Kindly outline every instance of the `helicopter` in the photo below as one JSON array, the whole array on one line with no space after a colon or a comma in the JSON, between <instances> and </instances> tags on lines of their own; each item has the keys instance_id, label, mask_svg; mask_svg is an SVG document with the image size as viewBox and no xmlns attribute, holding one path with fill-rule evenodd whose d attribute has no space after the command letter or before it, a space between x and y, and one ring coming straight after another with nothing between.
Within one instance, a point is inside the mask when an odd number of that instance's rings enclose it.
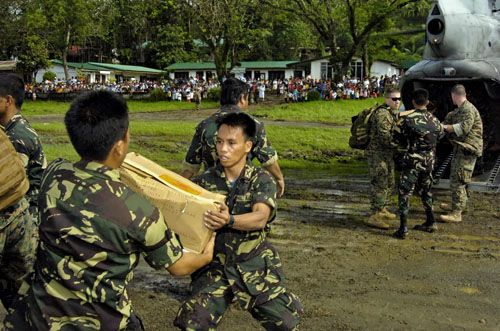
<instances>
[{"instance_id":1,"label":"helicopter","mask_svg":"<svg viewBox=\"0 0 500 331\"><path fill-rule=\"evenodd\" d=\"M426 88L429 92L429 99L438 107L434 115L443 121L447 113L454 110L450 89L457 84L463 84L467 92L467 99L475 105L481 115L483 123L483 136L484 146L483 155L478 161L474 170L473 182L469 184L469 189L480 191L500 190L500 24L500 8L497 8L497 0L435 0L426 21L426 43L422 60L406 71L402 77L401 88L403 103L406 109L412 109L411 96L412 91L418 88ZM446 187L450 184L448 178L451 160L453 156L451 144L444 138L437 148L437 164L434 174L436 186Z\"/></svg>"}]
</instances>

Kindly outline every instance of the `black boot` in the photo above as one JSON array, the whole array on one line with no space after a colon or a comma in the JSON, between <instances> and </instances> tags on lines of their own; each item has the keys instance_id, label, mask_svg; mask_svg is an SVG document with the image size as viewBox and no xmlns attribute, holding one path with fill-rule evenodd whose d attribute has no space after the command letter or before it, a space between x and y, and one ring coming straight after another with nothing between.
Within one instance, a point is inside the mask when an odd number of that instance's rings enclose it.
<instances>
[{"instance_id":1,"label":"black boot","mask_svg":"<svg viewBox=\"0 0 500 331\"><path fill-rule=\"evenodd\" d=\"M400 227L395 233L394 231L393 237L400 239L404 239L406 238L408 234L407 223L407 216L401 214L400 217Z\"/></svg>"},{"instance_id":2,"label":"black boot","mask_svg":"<svg viewBox=\"0 0 500 331\"><path fill-rule=\"evenodd\" d=\"M433 212L431 209L430 211L426 211L427 217L426 222L420 225L417 225L413 228L416 230L423 231L431 233L436 232L438 229Z\"/></svg>"}]
</instances>

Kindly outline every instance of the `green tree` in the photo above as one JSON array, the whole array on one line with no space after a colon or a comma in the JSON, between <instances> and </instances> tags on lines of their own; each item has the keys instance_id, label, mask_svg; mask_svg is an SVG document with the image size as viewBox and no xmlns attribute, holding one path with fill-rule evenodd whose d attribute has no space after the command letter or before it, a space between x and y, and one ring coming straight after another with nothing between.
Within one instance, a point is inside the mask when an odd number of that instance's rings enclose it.
<instances>
[{"instance_id":1,"label":"green tree","mask_svg":"<svg viewBox=\"0 0 500 331\"><path fill-rule=\"evenodd\" d=\"M342 75L348 71L353 56L358 54L368 45L371 35L377 32L385 31L393 26L394 18L407 12L415 12L428 11L430 4L430 0L347 0L338 1L322 0L291 0L286 2L279 0L263 0L269 5L292 13L314 27L324 45L330 50L333 64L336 68L338 73Z\"/></svg>"},{"instance_id":2,"label":"green tree","mask_svg":"<svg viewBox=\"0 0 500 331\"><path fill-rule=\"evenodd\" d=\"M260 25L262 16L263 8L259 1L255 0L184 0L182 3L184 12L190 35L197 39L201 40L208 49L215 65L218 79L221 80L225 77L229 77L229 74L236 65L248 55L251 46L270 31Z\"/></svg>"},{"instance_id":3,"label":"green tree","mask_svg":"<svg viewBox=\"0 0 500 331\"><path fill-rule=\"evenodd\" d=\"M45 23L43 31L44 38L48 43L49 48L59 53L64 66L65 78L69 80L69 74L67 62L67 57L70 47L76 45L81 45L86 37L90 34L93 24L92 16L95 4L93 0L32 0L30 3L31 10L28 14L27 19L30 20L41 14L45 19Z\"/></svg>"}]
</instances>

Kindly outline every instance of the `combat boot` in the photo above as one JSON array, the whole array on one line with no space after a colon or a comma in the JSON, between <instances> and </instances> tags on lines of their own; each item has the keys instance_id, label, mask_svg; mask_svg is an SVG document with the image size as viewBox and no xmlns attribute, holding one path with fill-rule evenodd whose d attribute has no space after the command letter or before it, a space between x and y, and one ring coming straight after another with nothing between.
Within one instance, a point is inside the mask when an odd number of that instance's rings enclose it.
<instances>
[{"instance_id":1,"label":"combat boot","mask_svg":"<svg viewBox=\"0 0 500 331\"><path fill-rule=\"evenodd\" d=\"M462 221L461 213L463 213L459 210L455 210L446 215L440 215L440 220L446 223L457 223Z\"/></svg>"},{"instance_id":2,"label":"combat boot","mask_svg":"<svg viewBox=\"0 0 500 331\"><path fill-rule=\"evenodd\" d=\"M448 203L440 203L439 206L442 210L450 212L452 211L452 208L450 204Z\"/></svg>"},{"instance_id":3,"label":"combat boot","mask_svg":"<svg viewBox=\"0 0 500 331\"><path fill-rule=\"evenodd\" d=\"M380 212L381 217L383 217L387 219L396 219L396 214L390 213L385 206Z\"/></svg>"},{"instance_id":4,"label":"combat boot","mask_svg":"<svg viewBox=\"0 0 500 331\"><path fill-rule=\"evenodd\" d=\"M389 227L389 225L382 220L381 217L380 212L378 211L374 212L372 212L372 214L369 219L368 218L367 224L373 227L379 228L382 229L388 229Z\"/></svg>"},{"instance_id":5,"label":"combat boot","mask_svg":"<svg viewBox=\"0 0 500 331\"><path fill-rule=\"evenodd\" d=\"M407 235L408 237L407 221L406 216L400 215L400 225L399 229L395 232L393 233L393 237L397 238L398 239L406 239Z\"/></svg>"},{"instance_id":6,"label":"combat boot","mask_svg":"<svg viewBox=\"0 0 500 331\"><path fill-rule=\"evenodd\" d=\"M431 233L436 232L438 229L435 219L433 211L429 211L431 212L427 212L427 217L426 222L420 225L417 225L413 228L416 230L423 231Z\"/></svg>"}]
</instances>

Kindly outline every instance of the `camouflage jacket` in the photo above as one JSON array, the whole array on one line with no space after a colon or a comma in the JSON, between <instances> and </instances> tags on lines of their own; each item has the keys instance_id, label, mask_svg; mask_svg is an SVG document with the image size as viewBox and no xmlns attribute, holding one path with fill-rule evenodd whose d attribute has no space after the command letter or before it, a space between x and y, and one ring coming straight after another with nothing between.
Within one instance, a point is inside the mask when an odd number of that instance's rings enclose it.
<instances>
[{"instance_id":1,"label":"camouflage jacket","mask_svg":"<svg viewBox=\"0 0 500 331\"><path fill-rule=\"evenodd\" d=\"M67 330L71 329L92 330L121 330L126 328L133 312L127 287L133 276L133 270L139 262L140 254L144 256L148 264L156 269L163 269L176 262L182 255L182 248L175 235L167 226L160 211L144 198L134 192L120 181L119 172L95 162L81 161L74 164L60 158L49 165L42 180L40 206L41 223L39 228L40 242L34 273L31 277L30 286L21 302L30 313L15 315L27 318L32 330ZM23 321L9 318L8 326L21 331ZM12 312L19 311L18 304Z\"/></svg>"},{"instance_id":2,"label":"camouflage jacket","mask_svg":"<svg viewBox=\"0 0 500 331\"><path fill-rule=\"evenodd\" d=\"M450 141L459 148L462 148L478 156L481 156L483 151L483 124L479 113L473 104L466 100L458 109L447 114L443 123L445 124L458 125L462 134L458 135L454 132L448 134Z\"/></svg>"},{"instance_id":3,"label":"camouflage jacket","mask_svg":"<svg viewBox=\"0 0 500 331\"><path fill-rule=\"evenodd\" d=\"M397 111L392 110L388 105L384 104L377 108L370 121L370 139L366 149L368 152L373 151L394 151L398 145L396 141L394 140L395 130L398 130L396 123L398 118Z\"/></svg>"},{"instance_id":4,"label":"camouflage jacket","mask_svg":"<svg viewBox=\"0 0 500 331\"><path fill-rule=\"evenodd\" d=\"M30 187L26 195L31 205L36 206L38 201L38 193L43 172L47 165L46 159L43 151L41 142L35 130L30 125L26 119L18 112L18 113L13 116L4 129L7 135L11 141L19 156L22 161L25 168L27 177L30 183Z\"/></svg>"},{"instance_id":5,"label":"camouflage jacket","mask_svg":"<svg viewBox=\"0 0 500 331\"><path fill-rule=\"evenodd\" d=\"M237 105L224 105L220 110L198 124L190 146L184 161L184 168L189 170L196 175L203 163L205 171L214 166L218 159L216 149L217 120L222 117L230 113L242 111ZM263 123L252 116L248 115L253 118L256 124L256 133L252 150L248 155L249 159L257 158L264 167L276 162L278 157L276 152L272 147L267 137Z\"/></svg>"},{"instance_id":6,"label":"camouflage jacket","mask_svg":"<svg viewBox=\"0 0 500 331\"><path fill-rule=\"evenodd\" d=\"M403 160L404 167L417 167L430 173L434 169L435 155L435 149L439 140L444 136L444 132L438 119L426 110L421 110L417 109L407 115L401 117L401 122L400 126L401 134L399 139L401 144L406 146L407 150Z\"/></svg>"},{"instance_id":7,"label":"camouflage jacket","mask_svg":"<svg viewBox=\"0 0 500 331\"><path fill-rule=\"evenodd\" d=\"M258 301L265 301L285 291L280 259L277 253L267 240L267 234L270 230L270 224L276 215L276 184L270 174L266 171L248 161L242 173L232 187L227 179L222 166L218 164L195 179L195 182L210 191L228 196L226 202L232 215L237 215L252 212L253 205L257 203L264 203L271 207L271 213L267 224L263 230L243 231L227 228L223 228L217 231L214 253L214 258L210 265L222 268L230 283L238 284L239 289L246 289L250 295L259 297ZM246 310L250 302L242 303L242 307ZM280 275L275 277L265 275Z\"/></svg>"}]
</instances>

